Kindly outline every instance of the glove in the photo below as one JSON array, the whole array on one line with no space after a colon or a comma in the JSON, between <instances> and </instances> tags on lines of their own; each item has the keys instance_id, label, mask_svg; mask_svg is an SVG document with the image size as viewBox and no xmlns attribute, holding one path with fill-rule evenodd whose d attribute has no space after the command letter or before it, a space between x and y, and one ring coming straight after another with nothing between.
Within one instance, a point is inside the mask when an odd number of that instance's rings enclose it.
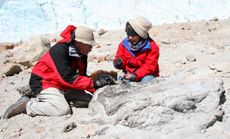
<instances>
[{"instance_id":1,"label":"glove","mask_svg":"<svg viewBox=\"0 0 230 139\"><path fill-rule=\"evenodd\" d=\"M102 87L106 85L114 85L115 83L115 81L112 76L111 76L107 74L100 74L102 75L98 76L94 79L93 80L93 85L95 89L101 88Z\"/></svg>"},{"instance_id":2,"label":"glove","mask_svg":"<svg viewBox=\"0 0 230 139\"><path fill-rule=\"evenodd\" d=\"M135 81L135 74L131 74L130 73L126 74L124 78L127 80L131 81Z\"/></svg>"},{"instance_id":3,"label":"glove","mask_svg":"<svg viewBox=\"0 0 230 139\"><path fill-rule=\"evenodd\" d=\"M122 64L122 59L120 57L116 57L113 61L113 64L115 68L119 68Z\"/></svg>"}]
</instances>

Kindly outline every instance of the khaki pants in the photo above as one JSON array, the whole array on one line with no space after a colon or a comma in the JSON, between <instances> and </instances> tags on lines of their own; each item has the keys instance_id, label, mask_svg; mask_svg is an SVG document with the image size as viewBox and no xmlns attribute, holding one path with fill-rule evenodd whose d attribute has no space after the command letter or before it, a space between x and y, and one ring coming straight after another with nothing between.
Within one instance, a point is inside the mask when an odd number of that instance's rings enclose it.
<instances>
[{"instance_id":1,"label":"khaki pants","mask_svg":"<svg viewBox=\"0 0 230 139\"><path fill-rule=\"evenodd\" d=\"M46 89L41 91L37 98L32 99L28 102L26 107L27 115L34 116L40 115L41 116L60 116L64 115L69 114L71 113L71 109L64 96L62 91L59 90L55 88L48 88Z\"/></svg>"}]
</instances>

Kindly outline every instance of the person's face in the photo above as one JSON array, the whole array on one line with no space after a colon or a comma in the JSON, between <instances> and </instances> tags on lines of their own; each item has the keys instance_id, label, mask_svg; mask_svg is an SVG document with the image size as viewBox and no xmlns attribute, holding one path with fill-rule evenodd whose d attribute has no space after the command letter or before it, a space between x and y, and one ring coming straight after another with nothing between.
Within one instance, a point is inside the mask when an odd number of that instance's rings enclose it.
<instances>
[{"instance_id":1,"label":"person's face","mask_svg":"<svg viewBox=\"0 0 230 139\"><path fill-rule=\"evenodd\" d=\"M79 45L80 45L79 48L80 48L79 51L82 55L87 55L92 49L92 45L86 44L80 42Z\"/></svg>"},{"instance_id":2,"label":"person's face","mask_svg":"<svg viewBox=\"0 0 230 139\"><path fill-rule=\"evenodd\" d=\"M127 37L129 41L132 45L136 45L141 39L141 37L137 35L127 35Z\"/></svg>"}]
</instances>

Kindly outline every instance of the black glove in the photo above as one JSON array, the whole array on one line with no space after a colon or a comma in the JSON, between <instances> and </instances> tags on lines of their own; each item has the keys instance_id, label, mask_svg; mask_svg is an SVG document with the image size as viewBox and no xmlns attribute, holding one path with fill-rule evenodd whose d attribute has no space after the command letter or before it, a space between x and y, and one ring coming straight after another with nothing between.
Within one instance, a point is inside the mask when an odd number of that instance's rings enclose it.
<instances>
[{"instance_id":1,"label":"black glove","mask_svg":"<svg viewBox=\"0 0 230 139\"><path fill-rule=\"evenodd\" d=\"M119 68L122 64L122 59L120 57L116 57L113 61L113 64L115 68Z\"/></svg>"},{"instance_id":2,"label":"black glove","mask_svg":"<svg viewBox=\"0 0 230 139\"><path fill-rule=\"evenodd\" d=\"M106 85L114 85L115 83L115 81L112 76L111 76L107 74L102 74L100 75L95 78L94 78L93 82L95 90L96 89L100 88Z\"/></svg>"}]
</instances>

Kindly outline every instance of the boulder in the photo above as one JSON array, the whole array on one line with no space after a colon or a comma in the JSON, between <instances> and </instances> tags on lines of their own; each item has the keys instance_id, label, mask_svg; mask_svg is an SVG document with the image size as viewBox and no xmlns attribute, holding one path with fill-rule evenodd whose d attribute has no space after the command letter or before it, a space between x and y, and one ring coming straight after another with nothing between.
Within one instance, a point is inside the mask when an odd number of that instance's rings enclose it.
<instances>
[{"instance_id":1,"label":"boulder","mask_svg":"<svg viewBox=\"0 0 230 139\"><path fill-rule=\"evenodd\" d=\"M19 65L11 63L8 63L4 65L2 69L1 74L3 76L12 76L16 74L17 74L22 71L21 67Z\"/></svg>"},{"instance_id":2,"label":"boulder","mask_svg":"<svg viewBox=\"0 0 230 139\"><path fill-rule=\"evenodd\" d=\"M179 133L184 133L188 137L187 132L199 134L200 132L205 130L214 125L217 121L222 119L224 113L221 108L221 98L224 94L223 81L219 79L207 79L181 83L163 79L157 79L147 84L134 83L128 84L122 83L112 86L107 86L98 90L94 95L92 100L89 105L90 113L101 120L115 124L120 124L127 127L153 131L163 134L172 135L174 134L183 136Z\"/></svg>"},{"instance_id":3,"label":"boulder","mask_svg":"<svg viewBox=\"0 0 230 139\"><path fill-rule=\"evenodd\" d=\"M30 66L31 64L29 63L34 63L38 61L38 60L51 46L50 42L47 38L41 37L35 37L31 38L27 41L22 44L21 46L17 47L16 48L12 50L13 55L12 59L16 59L17 61L15 62L20 63L28 63L25 65Z\"/></svg>"}]
</instances>

